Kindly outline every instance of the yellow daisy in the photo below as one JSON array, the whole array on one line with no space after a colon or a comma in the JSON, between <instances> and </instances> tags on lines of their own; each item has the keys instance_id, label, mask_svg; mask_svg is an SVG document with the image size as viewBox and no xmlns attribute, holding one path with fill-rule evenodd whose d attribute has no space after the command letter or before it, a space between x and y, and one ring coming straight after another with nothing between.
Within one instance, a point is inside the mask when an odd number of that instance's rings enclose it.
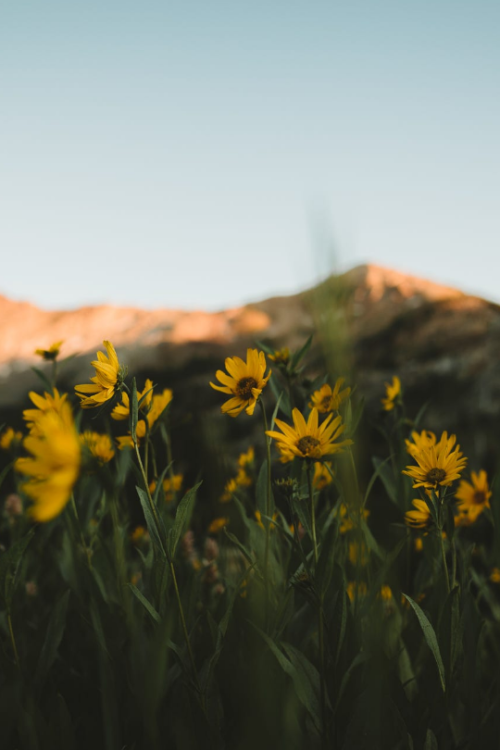
<instances>
[{"instance_id":1,"label":"yellow daisy","mask_svg":"<svg viewBox=\"0 0 500 750\"><path fill-rule=\"evenodd\" d=\"M351 602L354 602L355 599L366 596L367 592L367 586L364 581L356 582L352 581L347 584L346 592Z\"/></svg>"},{"instance_id":2,"label":"yellow daisy","mask_svg":"<svg viewBox=\"0 0 500 750\"><path fill-rule=\"evenodd\" d=\"M229 518L225 517L220 517L213 520L210 524L208 528L208 534L216 534L222 529L229 524Z\"/></svg>"},{"instance_id":3,"label":"yellow daisy","mask_svg":"<svg viewBox=\"0 0 500 750\"><path fill-rule=\"evenodd\" d=\"M366 566L369 560L369 551L365 543L366 542L357 543L359 542L349 542L348 553L349 561L354 565Z\"/></svg>"},{"instance_id":4,"label":"yellow daisy","mask_svg":"<svg viewBox=\"0 0 500 750\"><path fill-rule=\"evenodd\" d=\"M183 474L174 474L173 479L169 477L163 480L163 488L165 496L165 500L167 503L173 501L175 493L178 493L181 489L184 477ZM149 486L150 491L152 494L155 490L157 485L156 481L152 481Z\"/></svg>"},{"instance_id":5,"label":"yellow daisy","mask_svg":"<svg viewBox=\"0 0 500 750\"><path fill-rule=\"evenodd\" d=\"M33 457L19 458L15 464L16 470L31 478L22 487L22 491L35 502L29 511L38 522L50 521L61 512L70 498L73 487L78 477L81 459L80 439L76 431L70 406L65 402L58 413L49 410L41 416L37 423L37 434L28 436L24 441L24 447Z\"/></svg>"},{"instance_id":6,"label":"yellow daisy","mask_svg":"<svg viewBox=\"0 0 500 750\"><path fill-rule=\"evenodd\" d=\"M292 414L294 425L293 427L280 420L276 419L276 424L283 432L267 431L266 434L276 440L278 449L281 454L281 459L283 463L293 460L295 456L305 459L321 460L323 456L340 452L347 446L352 444L352 440L345 440L341 442L335 443L345 429L340 415L333 420L333 414L330 414L319 426L317 409L313 408L310 413L307 423L299 410L294 408Z\"/></svg>"},{"instance_id":7,"label":"yellow daisy","mask_svg":"<svg viewBox=\"0 0 500 750\"><path fill-rule=\"evenodd\" d=\"M166 388L161 395L154 395L148 412L146 415L147 425L144 419L139 420L136 427L136 433L138 445L145 436L148 428L150 432L155 423L163 413L166 408L172 399L172 391ZM118 446L120 450L130 447L134 448L134 444L130 432L124 436L117 437Z\"/></svg>"},{"instance_id":8,"label":"yellow daisy","mask_svg":"<svg viewBox=\"0 0 500 750\"><path fill-rule=\"evenodd\" d=\"M415 499L411 502L415 509L405 513L405 522L409 527L419 529L424 529L426 534L432 525L432 518L430 510L425 501L420 499ZM422 545L422 539L418 540ZM415 546L417 549L417 542Z\"/></svg>"},{"instance_id":9,"label":"yellow daisy","mask_svg":"<svg viewBox=\"0 0 500 750\"><path fill-rule=\"evenodd\" d=\"M226 413L233 417L238 416L244 408L248 415L253 415L256 403L271 375L271 370L265 377L266 361L264 353L255 349L247 349L247 362L238 357L226 358L225 365L228 375L219 369L216 373L216 378L224 385L220 386L210 383L212 388L232 396L229 400L224 403L221 408L222 413Z\"/></svg>"},{"instance_id":10,"label":"yellow daisy","mask_svg":"<svg viewBox=\"0 0 500 750\"><path fill-rule=\"evenodd\" d=\"M324 384L321 388L313 393L308 407L315 408L321 413L325 413L338 410L341 404L351 393L351 388L349 387L340 390L345 380L344 378L338 378L333 389L328 384Z\"/></svg>"},{"instance_id":11,"label":"yellow daisy","mask_svg":"<svg viewBox=\"0 0 500 750\"><path fill-rule=\"evenodd\" d=\"M23 437L23 433L19 431L16 432L12 427L7 427L4 431L0 437L0 448L6 451L20 443Z\"/></svg>"},{"instance_id":12,"label":"yellow daisy","mask_svg":"<svg viewBox=\"0 0 500 750\"><path fill-rule=\"evenodd\" d=\"M327 467L331 468L332 465L331 462L315 462L314 467L313 484L314 488L319 491L333 482L330 472Z\"/></svg>"},{"instance_id":13,"label":"yellow daisy","mask_svg":"<svg viewBox=\"0 0 500 750\"><path fill-rule=\"evenodd\" d=\"M96 375L90 379L93 383L74 386L76 394L81 400L79 405L84 409L96 408L112 398L121 387L126 373L125 367L119 363L116 352L110 341L102 341L107 352L107 356L100 351L97 352L97 360L90 362L96 371Z\"/></svg>"},{"instance_id":14,"label":"yellow daisy","mask_svg":"<svg viewBox=\"0 0 500 750\"><path fill-rule=\"evenodd\" d=\"M238 466L245 470L247 466L253 464L254 460L254 448L250 447L246 453L241 453L238 459Z\"/></svg>"},{"instance_id":15,"label":"yellow daisy","mask_svg":"<svg viewBox=\"0 0 500 750\"><path fill-rule=\"evenodd\" d=\"M381 400L384 410L391 411L395 406L397 401L400 397L401 393L401 384L400 379L396 376L394 376L391 384L387 383L385 384L386 390L386 394L385 398Z\"/></svg>"},{"instance_id":16,"label":"yellow daisy","mask_svg":"<svg viewBox=\"0 0 500 750\"><path fill-rule=\"evenodd\" d=\"M339 531L342 535L353 529L356 521L356 525L359 526L362 520L366 520L369 516L370 512L368 510L362 509L358 511L354 511L350 514L348 513L347 506L342 503L338 511L340 522Z\"/></svg>"},{"instance_id":17,"label":"yellow daisy","mask_svg":"<svg viewBox=\"0 0 500 750\"><path fill-rule=\"evenodd\" d=\"M47 361L54 361L58 356L60 351L61 345L65 342L62 340L52 344L49 348L45 350L40 348L35 350L34 353L42 358Z\"/></svg>"},{"instance_id":18,"label":"yellow daisy","mask_svg":"<svg viewBox=\"0 0 500 750\"><path fill-rule=\"evenodd\" d=\"M458 510L460 514L466 514L470 522L473 523L485 508L490 508L490 500L492 493L489 489L488 480L486 471L482 470L479 473L471 472L471 483L462 479L455 494L456 499L461 501L458 506Z\"/></svg>"},{"instance_id":19,"label":"yellow daisy","mask_svg":"<svg viewBox=\"0 0 500 750\"><path fill-rule=\"evenodd\" d=\"M111 413L112 420L121 421L128 419L130 414L130 401L128 393L124 392L122 394L122 399L121 403L116 404ZM137 393L137 399L139 403L143 396L145 396L143 403L141 405L141 410L145 412L148 410L151 404L153 396L153 384L150 379L146 379L144 389L140 392Z\"/></svg>"},{"instance_id":20,"label":"yellow daisy","mask_svg":"<svg viewBox=\"0 0 500 750\"><path fill-rule=\"evenodd\" d=\"M406 448L408 453L412 455L423 449L433 447L436 443L436 435L430 431L423 430L420 434L416 431L412 431L411 436L412 441L405 439Z\"/></svg>"},{"instance_id":21,"label":"yellow daisy","mask_svg":"<svg viewBox=\"0 0 500 750\"><path fill-rule=\"evenodd\" d=\"M494 567L491 572L489 579L492 582L497 584L500 583L500 569L496 567Z\"/></svg>"},{"instance_id":22,"label":"yellow daisy","mask_svg":"<svg viewBox=\"0 0 500 750\"><path fill-rule=\"evenodd\" d=\"M23 419L27 422L27 426L31 434L36 434L38 422L44 414L51 411L60 414L67 400L67 394L60 394L57 388L53 388L53 395L46 392L42 396L34 392L29 392L29 397L35 406L35 409L28 409L23 411Z\"/></svg>"},{"instance_id":23,"label":"yellow daisy","mask_svg":"<svg viewBox=\"0 0 500 750\"><path fill-rule=\"evenodd\" d=\"M255 514L255 518L258 525L259 526L263 529L265 529L264 523L263 523L262 519L262 515L260 511L256 509ZM276 523L275 523L278 519L278 515L276 511L274 514L273 512L272 520L269 525L272 530L275 527Z\"/></svg>"},{"instance_id":24,"label":"yellow daisy","mask_svg":"<svg viewBox=\"0 0 500 750\"><path fill-rule=\"evenodd\" d=\"M448 438L448 433L444 431L438 444L416 450L412 456L419 466L407 466L403 473L415 480L413 488L423 487L430 489L436 489L440 486L449 486L458 478L465 467L467 460L460 451L460 446L456 445L456 436L452 435Z\"/></svg>"},{"instance_id":25,"label":"yellow daisy","mask_svg":"<svg viewBox=\"0 0 500 750\"><path fill-rule=\"evenodd\" d=\"M290 352L289 348L278 349L273 351L273 354L268 354L270 360L271 360L277 364L287 365L290 360Z\"/></svg>"},{"instance_id":26,"label":"yellow daisy","mask_svg":"<svg viewBox=\"0 0 500 750\"><path fill-rule=\"evenodd\" d=\"M110 436L107 434L102 434L91 431L86 431L80 435L81 444L88 449L92 456L96 458L101 465L109 462L114 457L115 453Z\"/></svg>"}]
</instances>

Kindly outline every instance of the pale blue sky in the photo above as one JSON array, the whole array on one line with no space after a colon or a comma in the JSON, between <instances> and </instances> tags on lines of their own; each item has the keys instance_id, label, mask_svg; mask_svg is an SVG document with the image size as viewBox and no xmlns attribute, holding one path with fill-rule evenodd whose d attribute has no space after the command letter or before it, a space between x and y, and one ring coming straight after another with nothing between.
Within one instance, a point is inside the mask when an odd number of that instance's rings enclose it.
<instances>
[{"instance_id":1,"label":"pale blue sky","mask_svg":"<svg viewBox=\"0 0 500 750\"><path fill-rule=\"evenodd\" d=\"M369 260L449 283L500 301L500 3L486 0L351 0L342 2L279 0L183 0L179 2L15 0L0 10L0 293L52 309L96 302L215 309L307 287L327 268L317 237L333 232L342 268Z\"/></svg>"}]
</instances>

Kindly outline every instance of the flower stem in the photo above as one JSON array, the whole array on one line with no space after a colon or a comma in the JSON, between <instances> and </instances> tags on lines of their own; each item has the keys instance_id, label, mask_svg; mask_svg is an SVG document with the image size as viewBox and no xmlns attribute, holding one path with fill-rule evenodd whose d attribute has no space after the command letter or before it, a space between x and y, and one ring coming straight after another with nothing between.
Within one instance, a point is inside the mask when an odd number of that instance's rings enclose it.
<instances>
[{"instance_id":1,"label":"flower stem","mask_svg":"<svg viewBox=\"0 0 500 750\"><path fill-rule=\"evenodd\" d=\"M91 561L90 552L84 538L83 532L79 518L75 500L74 493L71 493L71 503L74 516L76 524L80 538L80 542L83 550L86 556L89 569L92 569L92 565Z\"/></svg>"},{"instance_id":2,"label":"flower stem","mask_svg":"<svg viewBox=\"0 0 500 750\"><path fill-rule=\"evenodd\" d=\"M11 614L9 609L7 615L11 643L14 655L16 667L19 667L19 657L15 640L13 628Z\"/></svg>"},{"instance_id":3,"label":"flower stem","mask_svg":"<svg viewBox=\"0 0 500 750\"><path fill-rule=\"evenodd\" d=\"M323 747L327 748L329 743L328 738L327 713L326 696L326 667L325 658L324 635L323 600L323 594L318 591L318 638L320 665L320 682L322 723L323 731ZM312 469L312 461L307 461L307 474L311 516L311 530L315 568L315 581L316 579L318 560L318 547L317 542L315 512Z\"/></svg>"},{"instance_id":4,"label":"flower stem","mask_svg":"<svg viewBox=\"0 0 500 750\"><path fill-rule=\"evenodd\" d=\"M167 543L162 537L162 531L157 509L151 495L144 467L141 458L137 440L134 440L134 445L148 500L155 523L158 536L161 542L162 550L166 557L170 568L174 585L175 594L180 616L183 633L193 674L193 677L197 691L202 698L202 702L204 705L204 698L202 693L188 631L176 575L174 564L169 552Z\"/></svg>"},{"instance_id":5,"label":"flower stem","mask_svg":"<svg viewBox=\"0 0 500 750\"><path fill-rule=\"evenodd\" d=\"M267 472L266 495L266 515L269 520L271 514L271 463L270 440L266 433L268 429L267 417L264 404L260 398L259 403L261 410L263 425L267 456ZM268 621L269 615L269 559L270 537L270 522L266 519L265 526L265 543L264 564L265 586L266 612L266 622Z\"/></svg>"}]
</instances>

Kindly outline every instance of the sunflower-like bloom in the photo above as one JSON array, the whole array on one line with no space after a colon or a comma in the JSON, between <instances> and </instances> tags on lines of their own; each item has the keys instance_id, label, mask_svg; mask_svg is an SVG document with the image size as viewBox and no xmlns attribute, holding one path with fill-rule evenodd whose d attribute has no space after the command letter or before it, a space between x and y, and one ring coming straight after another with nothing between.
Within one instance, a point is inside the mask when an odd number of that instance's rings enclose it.
<instances>
[{"instance_id":1,"label":"sunflower-like bloom","mask_svg":"<svg viewBox=\"0 0 500 750\"><path fill-rule=\"evenodd\" d=\"M138 444L145 437L147 430L151 431L152 427L163 413L172 399L172 391L165 388L162 394L153 396L149 410L146 416L146 420L142 419L137 422L136 433ZM119 449L122 450L127 447L133 448L134 444L130 432L127 435L119 437L117 439Z\"/></svg>"},{"instance_id":2,"label":"sunflower-like bloom","mask_svg":"<svg viewBox=\"0 0 500 750\"><path fill-rule=\"evenodd\" d=\"M97 360L90 362L96 371L96 375L89 379L93 382L89 384L83 384L75 386L76 395L81 399L80 404L81 408L86 409L95 408L100 406L114 396L117 391L121 388L126 371L123 365L120 364L115 350L111 342L107 341L102 341L107 352L107 356L100 351L97 352Z\"/></svg>"},{"instance_id":3,"label":"sunflower-like bloom","mask_svg":"<svg viewBox=\"0 0 500 750\"><path fill-rule=\"evenodd\" d=\"M332 477L327 467L330 467L331 471L331 462L315 462L314 467L314 472L312 481L313 487L319 491L333 482Z\"/></svg>"},{"instance_id":4,"label":"sunflower-like bloom","mask_svg":"<svg viewBox=\"0 0 500 750\"><path fill-rule=\"evenodd\" d=\"M53 388L53 395L46 392L42 396L34 392L29 392L29 397L35 406L35 409L28 409L23 411L23 418L27 423L27 427L32 435L38 434L38 422L43 415L49 412L54 412L60 415L67 401L67 394L60 394L57 388Z\"/></svg>"},{"instance_id":5,"label":"sunflower-like bloom","mask_svg":"<svg viewBox=\"0 0 500 750\"><path fill-rule=\"evenodd\" d=\"M482 470L479 473L471 472L471 483L462 479L455 495L456 500L461 501L458 506L458 513L466 515L468 523L458 525L468 525L474 522L484 509L490 507L490 500L492 493L489 488L487 475L486 471Z\"/></svg>"},{"instance_id":6,"label":"sunflower-like bloom","mask_svg":"<svg viewBox=\"0 0 500 750\"><path fill-rule=\"evenodd\" d=\"M173 479L168 477L163 480L163 488L165 496L165 500L167 503L172 501L176 493L178 493L181 489L184 477L184 474L174 474ZM157 485L156 481L152 481L149 486L150 491L152 494L155 490Z\"/></svg>"},{"instance_id":7,"label":"sunflower-like bloom","mask_svg":"<svg viewBox=\"0 0 500 750\"><path fill-rule=\"evenodd\" d=\"M339 531L342 535L353 529L355 524L355 521L358 527L362 520L366 520L369 516L370 512L368 510L362 509L353 512L349 514L347 507L343 502L339 508L338 513L340 521Z\"/></svg>"},{"instance_id":8,"label":"sunflower-like bloom","mask_svg":"<svg viewBox=\"0 0 500 750\"><path fill-rule=\"evenodd\" d=\"M363 567L367 565L369 561L369 551L364 541L360 543L356 542L350 542L348 549L348 558L352 565L359 565Z\"/></svg>"},{"instance_id":9,"label":"sunflower-like bloom","mask_svg":"<svg viewBox=\"0 0 500 750\"><path fill-rule=\"evenodd\" d=\"M250 447L246 453L241 453L238 459L238 466L244 469L248 466L253 464L255 456L254 449L253 447Z\"/></svg>"},{"instance_id":10,"label":"sunflower-like bloom","mask_svg":"<svg viewBox=\"0 0 500 750\"><path fill-rule=\"evenodd\" d=\"M208 534L216 534L226 526L228 525L230 521L228 517L218 517L213 520L210 524L208 528Z\"/></svg>"},{"instance_id":11,"label":"sunflower-like bloom","mask_svg":"<svg viewBox=\"0 0 500 750\"><path fill-rule=\"evenodd\" d=\"M294 408L292 414L294 425L293 427L280 420L276 419L276 424L283 432L267 431L266 434L276 440L278 449L281 454L281 461L285 463L291 461L296 457L318 461L324 456L340 452L347 446L352 444L353 440L346 440L335 443L345 429L340 415L333 420L333 414L330 414L319 426L317 409L313 408L310 413L307 423L299 410Z\"/></svg>"},{"instance_id":12,"label":"sunflower-like bloom","mask_svg":"<svg viewBox=\"0 0 500 750\"><path fill-rule=\"evenodd\" d=\"M424 529L426 534L432 525L432 518L430 510L426 502L421 499L414 499L412 502L414 509L405 513L405 522L409 527L417 529Z\"/></svg>"},{"instance_id":13,"label":"sunflower-like bloom","mask_svg":"<svg viewBox=\"0 0 500 750\"><path fill-rule=\"evenodd\" d=\"M16 432L12 427L7 427L4 431L0 437L0 449L7 451L14 447L20 443L23 437L23 433L19 431Z\"/></svg>"},{"instance_id":14,"label":"sunflower-like bloom","mask_svg":"<svg viewBox=\"0 0 500 750\"><path fill-rule=\"evenodd\" d=\"M130 413L130 401L128 393L124 392L122 394L122 400L120 403L116 404L111 413L111 418L117 421L128 420ZM146 379L143 391L137 393L137 399L139 403L144 396L144 400L140 407L142 411L147 412L150 408L153 396L153 384L150 379Z\"/></svg>"},{"instance_id":15,"label":"sunflower-like bloom","mask_svg":"<svg viewBox=\"0 0 500 750\"><path fill-rule=\"evenodd\" d=\"M341 404L351 393L351 388L349 387L340 390L345 380L344 378L338 378L332 390L330 384L325 384L318 390L313 393L308 407L315 408L321 413L326 413L338 410Z\"/></svg>"},{"instance_id":16,"label":"sunflower-like bloom","mask_svg":"<svg viewBox=\"0 0 500 750\"><path fill-rule=\"evenodd\" d=\"M397 401L400 397L401 393L401 384L400 379L396 376L394 376L392 382L393 383L385 383L386 390L386 394L385 398L381 399L384 410L389 411L393 410L395 406Z\"/></svg>"},{"instance_id":17,"label":"sunflower-like bloom","mask_svg":"<svg viewBox=\"0 0 500 750\"><path fill-rule=\"evenodd\" d=\"M496 584L500 583L500 569L496 567L494 567L491 572L489 579L491 582Z\"/></svg>"},{"instance_id":18,"label":"sunflower-like bloom","mask_svg":"<svg viewBox=\"0 0 500 750\"><path fill-rule=\"evenodd\" d=\"M255 518L258 525L260 528L265 529L264 523L263 523L262 519L262 515L260 511L256 509L255 514ZM278 516L277 512L275 512L272 517L272 521L269 522L270 528L273 529L276 525L276 521L278 520Z\"/></svg>"},{"instance_id":19,"label":"sunflower-like bloom","mask_svg":"<svg viewBox=\"0 0 500 750\"><path fill-rule=\"evenodd\" d=\"M268 355L270 360L278 364L285 365L285 366L289 363L290 359L290 352L289 348L278 349L273 351L273 353Z\"/></svg>"},{"instance_id":20,"label":"sunflower-like bloom","mask_svg":"<svg viewBox=\"0 0 500 750\"><path fill-rule=\"evenodd\" d=\"M427 489L436 489L440 486L450 486L456 479L460 478L460 474L466 466L467 460L460 451L460 446L456 442L456 435L448 436L447 432L443 432L441 439L437 444L424 448L411 454L419 466L407 466L403 473L415 480L413 488L423 487Z\"/></svg>"},{"instance_id":21,"label":"sunflower-like bloom","mask_svg":"<svg viewBox=\"0 0 500 750\"><path fill-rule=\"evenodd\" d=\"M58 356L60 351L61 345L65 342L62 340L52 344L47 350L39 348L33 352L47 361L54 361Z\"/></svg>"},{"instance_id":22,"label":"sunflower-like bloom","mask_svg":"<svg viewBox=\"0 0 500 750\"><path fill-rule=\"evenodd\" d=\"M91 431L86 431L80 435L80 439L83 446L87 448L91 454L102 465L109 462L114 457L115 453L111 439L108 434L102 434Z\"/></svg>"},{"instance_id":23,"label":"sunflower-like bloom","mask_svg":"<svg viewBox=\"0 0 500 750\"><path fill-rule=\"evenodd\" d=\"M247 349L247 362L238 357L226 358L225 365L228 375L219 369L216 373L216 378L224 385L220 386L210 383L212 388L232 396L229 400L224 403L221 408L222 413L226 413L233 417L237 417L244 408L248 415L253 415L256 403L271 375L271 371L265 375L267 365L264 353L255 349Z\"/></svg>"},{"instance_id":24,"label":"sunflower-like bloom","mask_svg":"<svg viewBox=\"0 0 500 750\"><path fill-rule=\"evenodd\" d=\"M407 451L411 456L423 449L426 449L435 446L437 439L435 434L430 431L423 430L422 432L412 431L411 436L413 442L407 439L405 441Z\"/></svg>"},{"instance_id":25,"label":"sunflower-like bloom","mask_svg":"<svg viewBox=\"0 0 500 750\"><path fill-rule=\"evenodd\" d=\"M347 584L346 592L351 602L354 602L354 600L363 597L367 595L367 587L366 582L362 581L358 582L352 581Z\"/></svg>"},{"instance_id":26,"label":"sunflower-like bloom","mask_svg":"<svg viewBox=\"0 0 500 750\"><path fill-rule=\"evenodd\" d=\"M75 428L72 412L69 404L63 403L59 413L51 410L42 414L37 423L37 433L29 435L24 441L24 447L33 457L19 458L15 464L16 470L31 478L22 487L22 491L35 502L29 511L38 522L49 521L62 512L71 495L73 487L78 477L81 459L81 450L79 437Z\"/></svg>"}]
</instances>

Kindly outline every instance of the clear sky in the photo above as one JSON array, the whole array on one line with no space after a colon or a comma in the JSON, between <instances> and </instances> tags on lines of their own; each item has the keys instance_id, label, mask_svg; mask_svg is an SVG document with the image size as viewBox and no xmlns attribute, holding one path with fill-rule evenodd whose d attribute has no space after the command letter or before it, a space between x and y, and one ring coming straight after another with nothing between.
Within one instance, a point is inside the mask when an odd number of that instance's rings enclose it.
<instances>
[{"instance_id":1,"label":"clear sky","mask_svg":"<svg viewBox=\"0 0 500 750\"><path fill-rule=\"evenodd\" d=\"M132 0L18 0L5 4L0 13L0 293L53 309L102 302L155 306L216 309L307 287L327 268L321 247L327 237L334 237L341 269L367 260L449 283L500 301L500 3L496 0L251 0Z\"/></svg>"}]
</instances>

